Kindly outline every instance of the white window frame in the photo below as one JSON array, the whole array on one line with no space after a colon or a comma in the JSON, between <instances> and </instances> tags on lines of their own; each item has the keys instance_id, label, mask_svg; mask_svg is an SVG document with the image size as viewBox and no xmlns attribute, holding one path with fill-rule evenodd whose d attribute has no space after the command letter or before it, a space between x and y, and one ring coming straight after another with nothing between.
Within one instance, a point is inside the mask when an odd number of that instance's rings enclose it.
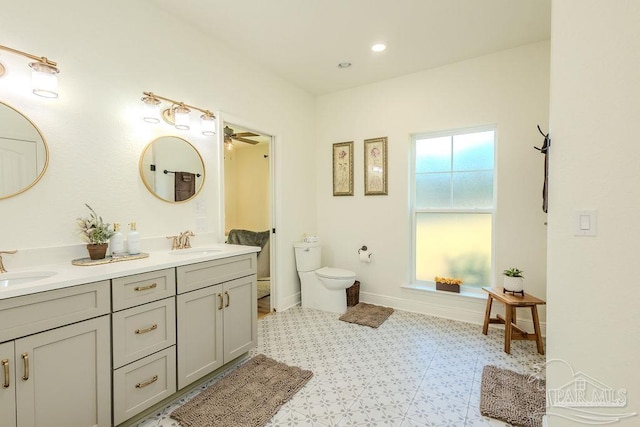
<instances>
[{"instance_id":1,"label":"white window frame","mask_svg":"<svg viewBox=\"0 0 640 427\"><path fill-rule=\"evenodd\" d=\"M411 134L411 143L409 171L410 175L409 213L411 218L410 225L410 250L411 258L409 275L411 284L431 290L435 290L435 284L433 280L425 281L416 279L416 218L418 213L444 213L491 214L491 283L485 284L490 287L495 281L495 254L497 199L498 188L497 184L498 168L497 158L498 146L498 130L496 125L489 125L433 132ZM489 209L463 208L439 209L416 209L416 140L473 133L487 131L494 131L494 156L493 179L493 208ZM468 294L483 294L481 287L467 286L461 285L461 291Z\"/></svg>"}]
</instances>

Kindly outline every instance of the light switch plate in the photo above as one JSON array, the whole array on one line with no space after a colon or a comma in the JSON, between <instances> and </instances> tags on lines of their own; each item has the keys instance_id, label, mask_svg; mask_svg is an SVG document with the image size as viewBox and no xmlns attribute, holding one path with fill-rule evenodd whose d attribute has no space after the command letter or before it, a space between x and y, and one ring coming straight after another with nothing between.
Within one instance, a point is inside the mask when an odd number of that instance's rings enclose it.
<instances>
[{"instance_id":1,"label":"light switch plate","mask_svg":"<svg viewBox=\"0 0 640 427\"><path fill-rule=\"evenodd\" d=\"M208 231L208 225L207 218L205 217L198 217L195 219L196 227L196 232L199 233L204 233Z\"/></svg>"},{"instance_id":2,"label":"light switch plate","mask_svg":"<svg viewBox=\"0 0 640 427\"><path fill-rule=\"evenodd\" d=\"M206 205L205 200L201 199L197 199L195 202L195 209L196 213L206 213Z\"/></svg>"},{"instance_id":3,"label":"light switch plate","mask_svg":"<svg viewBox=\"0 0 640 427\"><path fill-rule=\"evenodd\" d=\"M574 213L573 224L574 236L597 236L597 210L575 210Z\"/></svg>"}]
</instances>

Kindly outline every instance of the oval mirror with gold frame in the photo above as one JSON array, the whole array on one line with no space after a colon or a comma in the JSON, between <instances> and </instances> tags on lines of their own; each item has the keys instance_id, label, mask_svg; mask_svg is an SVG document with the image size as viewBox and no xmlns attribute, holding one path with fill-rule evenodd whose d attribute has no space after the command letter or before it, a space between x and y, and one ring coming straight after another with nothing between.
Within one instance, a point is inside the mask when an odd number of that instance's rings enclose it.
<instances>
[{"instance_id":1,"label":"oval mirror with gold frame","mask_svg":"<svg viewBox=\"0 0 640 427\"><path fill-rule=\"evenodd\" d=\"M0 102L0 199L5 199L25 192L37 183L42 177L47 169L49 158L49 150L44 136L35 124L24 114L7 104Z\"/></svg>"},{"instance_id":2,"label":"oval mirror with gold frame","mask_svg":"<svg viewBox=\"0 0 640 427\"><path fill-rule=\"evenodd\" d=\"M149 191L155 196L164 201L175 203L184 202L192 199L200 192L204 184L205 176L205 171L203 159L197 149L187 141L181 138L173 136L163 136L154 140L146 146L141 155L139 164L140 174L143 182Z\"/></svg>"}]
</instances>

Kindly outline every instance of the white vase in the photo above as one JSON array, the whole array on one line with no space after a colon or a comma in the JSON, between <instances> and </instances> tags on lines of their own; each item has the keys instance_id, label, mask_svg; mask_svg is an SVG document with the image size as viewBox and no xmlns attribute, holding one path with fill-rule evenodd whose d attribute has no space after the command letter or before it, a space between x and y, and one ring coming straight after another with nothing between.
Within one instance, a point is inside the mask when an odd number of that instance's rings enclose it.
<instances>
[{"instance_id":1,"label":"white vase","mask_svg":"<svg viewBox=\"0 0 640 427\"><path fill-rule=\"evenodd\" d=\"M523 292L524 286L524 277L516 277L504 276L503 286L504 290L512 292Z\"/></svg>"}]
</instances>

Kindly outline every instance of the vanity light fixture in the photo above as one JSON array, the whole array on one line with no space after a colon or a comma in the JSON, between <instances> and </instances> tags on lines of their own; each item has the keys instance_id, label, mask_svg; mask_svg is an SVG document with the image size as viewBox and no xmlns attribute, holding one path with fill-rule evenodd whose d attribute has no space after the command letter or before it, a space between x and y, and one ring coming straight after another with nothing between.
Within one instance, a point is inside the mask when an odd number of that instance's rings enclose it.
<instances>
[{"instance_id":1,"label":"vanity light fixture","mask_svg":"<svg viewBox=\"0 0 640 427\"><path fill-rule=\"evenodd\" d=\"M0 45L0 49L8 51L35 60L28 65L32 68L32 77L33 93L39 96L50 98L58 98L57 83L57 75L59 72L56 62L50 60L45 57L40 57L24 52L6 46ZM6 71L5 67L0 64L0 77L2 77Z\"/></svg>"},{"instance_id":2,"label":"vanity light fixture","mask_svg":"<svg viewBox=\"0 0 640 427\"><path fill-rule=\"evenodd\" d=\"M151 93L148 95L144 95L141 99L143 103L143 120L147 122L156 124L160 122L160 116L159 105L162 102Z\"/></svg>"},{"instance_id":3,"label":"vanity light fixture","mask_svg":"<svg viewBox=\"0 0 640 427\"><path fill-rule=\"evenodd\" d=\"M207 110L204 114L200 116L201 118L202 134L207 136L211 136L215 135L215 116L211 112Z\"/></svg>"},{"instance_id":4,"label":"vanity light fixture","mask_svg":"<svg viewBox=\"0 0 640 427\"><path fill-rule=\"evenodd\" d=\"M174 117L174 124L176 129L183 130L190 130L190 118L189 113L192 111L183 104L185 103L179 103L177 106L173 107Z\"/></svg>"},{"instance_id":5,"label":"vanity light fixture","mask_svg":"<svg viewBox=\"0 0 640 427\"><path fill-rule=\"evenodd\" d=\"M210 111L178 101L157 95L152 92L143 92L143 96L141 99L143 103L143 120L150 123L159 123L161 117L168 123L175 126L176 129L183 130L190 130L190 114L193 109L202 112L201 119L201 124L202 134L208 136L215 135L215 115ZM160 113L160 108L161 100L170 102L171 106L165 109Z\"/></svg>"}]
</instances>

